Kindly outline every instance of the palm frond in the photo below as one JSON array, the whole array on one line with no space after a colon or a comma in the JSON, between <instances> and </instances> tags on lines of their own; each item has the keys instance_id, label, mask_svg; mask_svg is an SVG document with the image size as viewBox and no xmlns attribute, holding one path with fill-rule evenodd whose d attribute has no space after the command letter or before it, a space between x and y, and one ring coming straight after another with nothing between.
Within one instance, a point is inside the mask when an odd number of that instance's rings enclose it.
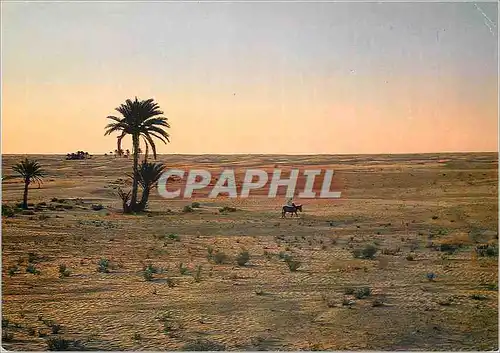
<instances>
[{"instance_id":1,"label":"palm frond","mask_svg":"<svg viewBox=\"0 0 500 353\"><path fill-rule=\"evenodd\" d=\"M24 160L18 163L12 167L12 170L24 179L30 183L34 181L38 182L42 182L42 178L47 175L46 174L45 170L43 170L39 163L35 160L30 160L26 157Z\"/></svg>"},{"instance_id":2,"label":"palm frond","mask_svg":"<svg viewBox=\"0 0 500 353\"><path fill-rule=\"evenodd\" d=\"M119 123L123 120L115 116L108 116L107 119L110 119L115 121Z\"/></svg>"},{"instance_id":3,"label":"palm frond","mask_svg":"<svg viewBox=\"0 0 500 353\"><path fill-rule=\"evenodd\" d=\"M158 135L158 134L162 136L166 141L170 142L169 138L170 136L167 132L161 129L159 129L155 127L152 127L148 129L149 134L156 137L156 138L160 138ZM162 142L166 143L165 141Z\"/></svg>"},{"instance_id":4,"label":"palm frond","mask_svg":"<svg viewBox=\"0 0 500 353\"><path fill-rule=\"evenodd\" d=\"M139 182L142 188L146 190L150 190L158 181L163 173L166 167L163 163L147 162L143 162L137 172Z\"/></svg>"},{"instance_id":5,"label":"palm frond","mask_svg":"<svg viewBox=\"0 0 500 353\"><path fill-rule=\"evenodd\" d=\"M155 160L157 155L156 152L156 147L154 142L152 138L148 133L147 135L143 135L144 137L148 142L151 147L153 153L153 157Z\"/></svg>"},{"instance_id":6,"label":"palm frond","mask_svg":"<svg viewBox=\"0 0 500 353\"><path fill-rule=\"evenodd\" d=\"M127 203L129 201L131 193L131 191L125 192L120 188L119 187L117 193L120 198L121 198L124 203Z\"/></svg>"},{"instance_id":7,"label":"palm frond","mask_svg":"<svg viewBox=\"0 0 500 353\"><path fill-rule=\"evenodd\" d=\"M151 117L144 121L143 125L145 126L149 126L156 125L163 126L169 128L170 128L170 126L168 122L168 119L164 117Z\"/></svg>"},{"instance_id":8,"label":"palm frond","mask_svg":"<svg viewBox=\"0 0 500 353\"><path fill-rule=\"evenodd\" d=\"M146 147L146 160L150 146L153 153L154 158L156 158L156 146L153 138L157 139L166 144L170 142L169 135L164 129L171 128L167 118L159 115L164 114L157 103L152 98L144 100L139 100L136 96L134 100L128 99L116 109L123 117L109 116L107 118L113 121L105 126L105 136L115 132L119 132L118 143L118 151L120 148L122 139L128 134L137 134L143 137Z\"/></svg>"}]
</instances>

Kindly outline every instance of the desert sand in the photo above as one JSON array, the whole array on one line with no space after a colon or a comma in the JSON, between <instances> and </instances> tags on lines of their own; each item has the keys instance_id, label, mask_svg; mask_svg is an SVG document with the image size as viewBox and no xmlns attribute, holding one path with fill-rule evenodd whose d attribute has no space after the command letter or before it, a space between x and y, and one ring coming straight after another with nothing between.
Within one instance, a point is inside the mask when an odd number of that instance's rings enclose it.
<instances>
[{"instance_id":1,"label":"desert sand","mask_svg":"<svg viewBox=\"0 0 500 353\"><path fill-rule=\"evenodd\" d=\"M89 350L181 350L196 339L205 339L232 350L498 350L498 256L478 256L475 249L479 244L498 243L498 153L466 154L295 156L245 155L241 156L187 155L161 155L157 158L171 168L263 168L305 166L335 169L335 179L342 192L341 200L302 200L304 211L296 218L282 219L280 209L286 198L269 199L258 194L243 200L220 197L216 199L165 200L153 192L147 215L123 215L116 189L130 187L125 174L131 171L132 159L96 156L89 160L67 160L61 155L33 155L49 173L40 187L36 184L30 186L29 201L37 209L2 218L2 327L12 335L1 344L7 350L46 350L49 337L62 337L71 341L75 348ZM23 183L18 179L2 181L2 203L12 205L22 200ZM373 259L354 258L353 251L371 244L378 250ZM12 175L11 166L24 156L3 155L2 175ZM247 264L239 267L234 258L245 248L251 255ZM292 272L284 260L287 255L302 265ZM144 276L144 267L150 264L158 270L148 281ZM97 272L99 260L109 259L109 272ZM226 263L218 264L213 257L218 250L228 256ZM351 293L362 287L370 287L370 294L364 297ZM195 201L202 206L183 213L183 208ZM60 264L67 265L68 276L59 276ZM236 207L236 212L219 212L223 206ZM30 263L40 274L25 272ZM440 251L440 244L450 244L452 250ZM92 205L103 204L103 210L92 210ZM437 275L433 282L426 277L430 273Z\"/></svg>"}]
</instances>

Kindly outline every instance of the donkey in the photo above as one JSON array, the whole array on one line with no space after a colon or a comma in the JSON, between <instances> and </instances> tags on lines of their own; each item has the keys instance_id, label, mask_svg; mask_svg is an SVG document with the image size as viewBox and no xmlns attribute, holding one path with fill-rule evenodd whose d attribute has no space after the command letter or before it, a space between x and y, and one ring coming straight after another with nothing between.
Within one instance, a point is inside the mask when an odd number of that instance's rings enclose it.
<instances>
[{"instance_id":1,"label":"donkey","mask_svg":"<svg viewBox=\"0 0 500 353\"><path fill-rule=\"evenodd\" d=\"M282 207L282 218L284 218L286 217L286 213L291 213L291 217L293 217L294 213L298 218L298 215L297 210L301 212L302 212L302 205L295 205L293 202L291 206L286 205Z\"/></svg>"}]
</instances>

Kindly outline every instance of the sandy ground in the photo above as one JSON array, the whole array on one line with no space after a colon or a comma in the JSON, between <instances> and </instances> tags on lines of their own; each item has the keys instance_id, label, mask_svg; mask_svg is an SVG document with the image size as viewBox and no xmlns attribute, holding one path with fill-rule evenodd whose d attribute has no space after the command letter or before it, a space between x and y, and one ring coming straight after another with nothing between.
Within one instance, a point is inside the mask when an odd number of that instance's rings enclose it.
<instances>
[{"instance_id":1,"label":"sandy ground","mask_svg":"<svg viewBox=\"0 0 500 353\"><path fill-rule=\"evenodd\" d=\"M86 350L178 350L191 341L201 338L220 343L230 350L498 350L498 257L477 257L474 250L477 243L498 243L498 157L497 153L376 156L158 156L171 168L210 168L215 171L222 167L261 168L304 166L335 169L335 184L343 192L341 200L303 200L304 209L299 218L281 219L280 208L286 198L269 199L258 194L247 199L218 199L164 200L154 192L147 215L122 215L116 187L127 187L125 174L131 171L131 159L98 156L86 161L66 161L63 156L35 156L49 173L41 187L31 186L28 200L35 205L44 202L35 213L2 218L2 327L13 336L1 341L7 350L47 350L47 338L61 336ZM18 180L5 180L2 185L2 203L13 204L21 200L23 184ZM378 249L374 259L354 259L352 251L373 243ZM224 252L229 258L228 263L218 264L208 257L210 248ZM11 174L11 166L23 156L3 156L3 176ZM348 288L366 287L372 289L369 296L359 299L350 294ZM430 247L430 242L461 246L451 254ZM160 270L150 282L143 277L143 267L150 263ZM291 272L279 252L301 262L299 270ZM247 266L238 266L235 258L245 248L251 256ZM101 258L110 260L109 274L96 271ZM182 208L197 200L202 206L191 213L182 213ZM58 266L65 263L71 275L60 279ZM40 274L26 273L27 263L33 263ZM222 206L237 207L237 212L219 213ZM197 265L202 265L199 281L194 280ZM104 204L104 210L93 211L91 204ZM438 275L433 282L426 278L430 271ZM51 332L55 323L61 326L57 334ZM179 269L181 263L188 267L183 275Z\"/></svg>"}]
</instances>

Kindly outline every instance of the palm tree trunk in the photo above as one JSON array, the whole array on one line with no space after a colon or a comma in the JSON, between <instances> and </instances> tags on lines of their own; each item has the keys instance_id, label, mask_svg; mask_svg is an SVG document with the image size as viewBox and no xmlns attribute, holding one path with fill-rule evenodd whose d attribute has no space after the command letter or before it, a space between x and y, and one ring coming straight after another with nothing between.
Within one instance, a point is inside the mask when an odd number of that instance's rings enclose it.
<instances>
[{"instance_id":1,"label":"palm tree trunk","mask_svg":"<svg viewBox=\"0 0 500 353\"><path fill-rule=\"evenodd\" d=\"M133 182L132 189L131 202L130 206L132 211L135 211L136 208L138 188L138 161L139 157L138 153L139 143L139 136L138 134L134 134L132 135L133 141L133 152L134 150L133 157L134 161L133 162Z\"/></svg>"},{"instance_id":2,"label":"palm tree trunk","mask_svg":"<svg viewBox=\"0 0 500 353\"><path fill-rule=\"evenodd\" d=\"M143 190L141 200L138 206L138 211L142 212L143 211L146 209L147 203L149 198L150 190L151 189L147 188Z\"/></svg>"},{"instance_id":3,"label":"palm tree trunk","mask_svg":"<svg viewBox=\"0 0 500 353\"><path fill-rule=\"evenodd\" d=\"M146 140L145 143L146 141L145 146L145 154L144 161L147 162L148 156L148 151L149 153L148 148L148 144Z\"/></svg>"},{"instance_id":4,"label":"palm tree trunk","mask_svg":"<svg viewBox=\"0 0 500 353\"><path fill-rule=\"evenodd\" d=\"M23 203L22 208L24 209L28 209L28 193L29 179L25 179L25 183L23 199Z\"/></svg>"}]
</instances>

